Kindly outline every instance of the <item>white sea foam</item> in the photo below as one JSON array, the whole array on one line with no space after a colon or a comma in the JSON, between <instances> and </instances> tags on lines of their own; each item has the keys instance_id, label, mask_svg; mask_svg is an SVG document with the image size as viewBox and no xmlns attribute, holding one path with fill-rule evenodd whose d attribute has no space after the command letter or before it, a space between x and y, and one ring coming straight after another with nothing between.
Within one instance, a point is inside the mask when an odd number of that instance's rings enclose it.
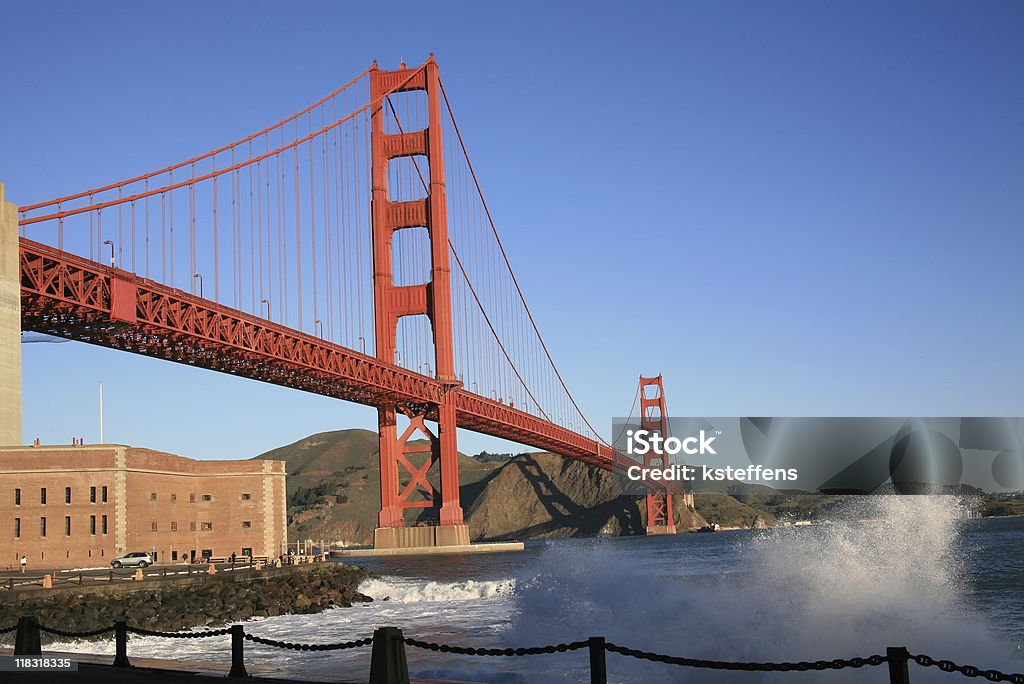
<instances>
[{"instance_id":1,"label":"white sea foam","mask_svg":"<svg viewBox=\"0 0 1024 684\"><path fill-rule=\"evenodd\" d=\"M510 596L514 592L516 584L515 579L506 579L494 581L478 581L474 580L447 582L429 581L425 583L394 577L365 580L359 587L359 591L377 601L392 601L398 603L468 601Z\"/></svg>"}]
</instances>

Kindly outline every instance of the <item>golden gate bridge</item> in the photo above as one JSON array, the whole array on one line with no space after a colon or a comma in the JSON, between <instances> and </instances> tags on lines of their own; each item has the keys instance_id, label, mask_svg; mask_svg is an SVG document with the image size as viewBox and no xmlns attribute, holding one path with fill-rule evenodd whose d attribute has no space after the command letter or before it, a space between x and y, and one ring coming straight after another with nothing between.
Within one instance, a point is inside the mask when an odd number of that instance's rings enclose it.
<instances>
[{"instance_id":1,"label":"golden gate bridge","mask_svg":"<svg viewBox=\"0 0 1024 684\"><path fill-rule=\"evenodd\" d=\"M375 63L345 85L301 111L245 138L159 170L18 209L21 328L218 371L377 407L380 444L381 502L375 546L469 544L459 499L456 427L507 439L619 472L636 463L600 437L567 387L538 328L500 238L433 56L422 65L386 72ZM648 531L674 531L671 503L663 484L648 483ZM643 418L655 430L664 424L664 390L659 380L641 378L641 389L650 388ZM438 511L429 541L407 535L408 511L429 508ZM427 479L435 466L439 471L438 488Z\"/></svg>"}]
</instances>

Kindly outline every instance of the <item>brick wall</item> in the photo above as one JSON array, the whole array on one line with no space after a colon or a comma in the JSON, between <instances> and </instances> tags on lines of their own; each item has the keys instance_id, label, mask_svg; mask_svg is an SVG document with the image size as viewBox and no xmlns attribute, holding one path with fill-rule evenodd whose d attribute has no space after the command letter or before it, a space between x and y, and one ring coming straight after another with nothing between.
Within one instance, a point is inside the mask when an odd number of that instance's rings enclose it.
<instances>
[{"instance_id":1,"label":"brick wall","mask_svg":"<svg viewBox=\"0 0 1024 684\"><path fill-rule=\"evenodd\" d=\"M151 450L109 445L0 448L0 568L16 567L22 554L27 557L30 569L108 566L111 559L130 551L156 552L158 562L173 562L206 551L215 556L241 555L250 548L254 556L278 556L286 546L284 461L198 461Z\"/></svg>"}]
</instances>

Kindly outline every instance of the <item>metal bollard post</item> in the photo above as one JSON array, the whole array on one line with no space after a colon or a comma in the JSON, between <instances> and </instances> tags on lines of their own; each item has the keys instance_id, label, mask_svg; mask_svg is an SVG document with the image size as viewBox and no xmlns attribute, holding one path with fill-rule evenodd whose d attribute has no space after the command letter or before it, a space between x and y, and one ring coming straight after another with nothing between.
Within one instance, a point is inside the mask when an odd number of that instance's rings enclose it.
<instances>
[{"instance_id":1,"label":"metal bollard post","mask_svg":"<svg viewBox=\"0 0 1024 684\"><path fill-rule=\"evenodd\" d=\"M227 677L234 678L245 678L249 676L245 668L244 661L244 630L242 625L232 625L229 629L232 639L232 662L230 671Z\"/></svg>"},{"instance_id":2,"label":"metal bollard post","mask_svg":"<svg viewBox=\"0 0 1024 684\"><path fill-rule=\"evenodd\" d=\"M908 667L908 661L910 657L909 651L904 647L887 647L887 657L891 684L909 684L910 681Z\"/></svg>"},{"instance_id":3,"label":"metal bollard post","mask_svg":"<svg viewBox=\"0 0 1024 684\"><path fill-rule=\"evenodd\" d=\"M588 638L591 678L591 684L607 684L607 679L605 641L604 637L597 636Z\"/></svg>"},{"instance_id":4,"label":"metal bollard post","mask_svg":"<svg viewBox=\"0 0 1024 684\"><path fill-rule=\"evenodd\" d=\"M369 684L409 684L409 675L403 637L400 629L395 627L382 627L375 630L373 637Z\"/></svg>"},{"instance_id":5,"label":"metal bollard post","mask_svg":"<svg viewBox=\"0 0 1024 684\"><path fill-rule=\"evenodd\" d=\"M127 656L127 625L126 621L122 620L114 622L115 630L115 634L116 654L113 663L113 667L130 667L131 665Z\"/></svg>"},{"instance_id":6,"label":"metal bollard post","mask_svg":"<svg viewBox=\"0 0 1024 684\"><path fill-rule=\"evenodd\" d=\"M16 633L16 638L14 650L14 655L18 656L29 655L41 655L41 647L39 625L37 619L33 616L23 616L19 618Z\"/></svg>"}]
</instances>

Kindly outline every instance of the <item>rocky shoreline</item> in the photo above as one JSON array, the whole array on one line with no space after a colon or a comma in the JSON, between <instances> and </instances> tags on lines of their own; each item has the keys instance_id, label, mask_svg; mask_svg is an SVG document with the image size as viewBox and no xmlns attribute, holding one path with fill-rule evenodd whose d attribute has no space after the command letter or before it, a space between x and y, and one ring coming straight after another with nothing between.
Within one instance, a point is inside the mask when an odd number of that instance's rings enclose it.
<instances>
[{"instance_id":1,"label":"rocky shoreline","mask_svg":"<svg viewBox=\"0 0 1024 684\"><path fill-rule=\"evenodd\" d=\"M350 606L354 603L373 601L357 591L360 583L372 575L363 568L337 563L320 563L247 573L191 576L185 581L158 580L107 586L14 592L6 595L0 606L0 629L16 623L20 616L34 615L41 625L71 632L84 632L111 625L117 620L125 620L131 626L160 631L177 631L200 627L218 627L256 617L317 613L330 608ZM14 633L0 636L0 643L12 644ZM43 642L56 640L43 633ZM109 634L97 638L110 639Z\"/></svg>"}]
</instances>

